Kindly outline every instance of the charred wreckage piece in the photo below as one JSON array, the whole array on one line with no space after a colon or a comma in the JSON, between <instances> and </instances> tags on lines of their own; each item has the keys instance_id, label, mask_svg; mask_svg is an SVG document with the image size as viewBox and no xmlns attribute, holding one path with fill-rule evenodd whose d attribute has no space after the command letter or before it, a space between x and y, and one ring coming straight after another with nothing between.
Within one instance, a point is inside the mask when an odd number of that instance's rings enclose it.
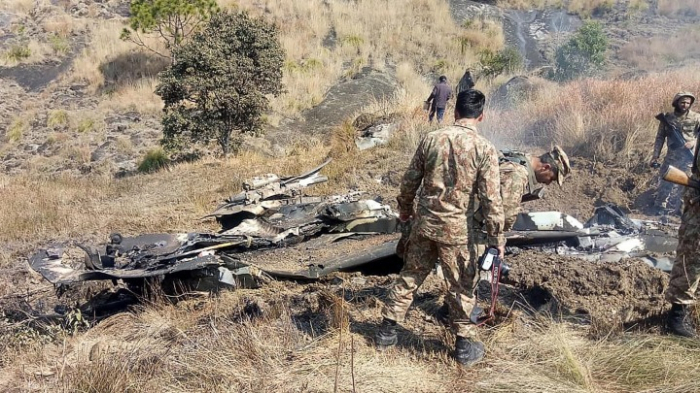
<instances>
[{"instance_id":1,"label":"charred wreckage piece","mask_svg":"<svg viewBox=\"0 0 700 393\"><path fill-rule=\"evenodd\" d=\"M217 233L149 234L129 238L114 233L107 244L97 245L55 244L32 255L29 260L32 268L53 284L68 284L93 280L122 280L126 283L138 283L150 278L173 282L187 282L190 288L197 290L214 290L219 288L256 287L271 279L315 280L338 271L397 272L402 264L395 251L399 236L397 217L390 207L378 200L361 199L362 192L352 192L344 195L319 197L305 195L304 188L328 180L319 173L328 161L308 172L294 177L282 178L272 173L243 183L243 191L231 197L208 216L216 219L223 228ZM512 231L507 234L509 254L525 249L535 249L580 257L585 260L609 263L628 257L640 258L653 267L670 271L677 242L675 235L667 235L660 223L629 219L618 207L608 205L597 208L593 217L584 224L569 215L558 212L537 212L520 214ZM282 265L269 262L269 256L281 253L288 263ZM346 242L354 238L371 239L359 244ZM296 258L283 254L295 248L299 251ZM312 258L311 254L322 250L327 257Z\"/></svg>"}]
</instances>

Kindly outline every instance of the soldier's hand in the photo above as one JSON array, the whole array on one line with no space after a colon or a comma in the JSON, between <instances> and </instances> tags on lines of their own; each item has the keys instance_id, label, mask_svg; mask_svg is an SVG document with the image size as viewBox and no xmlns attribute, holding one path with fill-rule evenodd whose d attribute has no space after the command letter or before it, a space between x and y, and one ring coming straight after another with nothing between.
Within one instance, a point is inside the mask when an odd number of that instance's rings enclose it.
<instances>
[{"instance_id":1,"label":"soldier's hand","mask_svg":"<svg viewBox=\"0 0 700 393\"><path fill-rule=\"evenodd\" d=\"M498 246L497 248L499 251L499 256L500 258L504 258L505 252L505 245L501 246Z\"/></svg>"},{"instance_id":2,"label":"soldier's hand","mask_svg":"<svg viewBox=\"0 0 700 393\"><path fill-rule=\"evenodd\" d=\"M684 148L692 149L694 147L694 143L693 141L689 141L687 142L686 142L684 146L686 147Z\"/></svg>"}]
</instances>

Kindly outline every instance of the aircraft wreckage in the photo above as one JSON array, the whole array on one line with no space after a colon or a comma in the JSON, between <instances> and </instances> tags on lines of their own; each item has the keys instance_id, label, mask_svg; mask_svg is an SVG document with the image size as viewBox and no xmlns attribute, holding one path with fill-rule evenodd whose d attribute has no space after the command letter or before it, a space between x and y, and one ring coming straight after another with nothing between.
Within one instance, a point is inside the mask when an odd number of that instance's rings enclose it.
<instances>
[{"instance_id":1,"label":"aircraft wreckage","mask_svg":"<svg viewBox=\"0 0 700 393\"><path fill-rule=\"evenodd\" d=\"M397 217L390 207L378 200L364 199L362 191L334 196L307 196L304 191L310 186L328 180L320 172L329 161L308 172L294 177L283 177L273 174L257 177L243 183L243 191L229 198L210 215L220 223L222 229L217 233L149 234L126 238L116 233L110 235L108 243L97 245L75 244L55 244L30 256L31 267L54 285L93 280L122 280L128 284L135 284L149 278L172 282L189 282L194 289L212 289L222 287L255 287L271 279L315 280L339 271L361 271L374 274L397 272L402 264L394 251L401 233ZM516 253L525 248L577 256L585 260L611 263L627 257L636 257L659 269L670 271L677 242L674 229L655 222L629 219L614 205L598 207L590 220L583 224L570 215L557 212L521 213L512 231L507 234L508 244L507 253Z\"/></svg>"}]
</instances>

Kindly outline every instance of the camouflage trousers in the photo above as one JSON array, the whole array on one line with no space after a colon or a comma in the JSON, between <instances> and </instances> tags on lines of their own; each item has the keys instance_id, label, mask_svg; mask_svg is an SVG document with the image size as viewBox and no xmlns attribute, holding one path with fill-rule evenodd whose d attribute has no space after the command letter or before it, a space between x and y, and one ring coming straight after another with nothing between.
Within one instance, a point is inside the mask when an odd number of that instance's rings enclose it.
<instances>
[{"instance_id":1,"label":"camouflage trousers","mask_svg":"<svg viewBox=\"0 0 700 393\"><path fill-rule=\"evenodd\" d=\"M681 225L678 234L678 242L676 257L672 270L669 285L666 292L666 298L669 302L677 304L693 304L697 300L698 288L700 281L700 201L695 201L691 204L691 200L699 195L698 191L688 188L684 197L684 206Z\"/></svg>"},{"instance_id":2,"label":"camouflage trousers","mask_svg":"<svg viewBox=\"0 0 700 393\"><path fill-rule=\"evenodd\" d=\"M447 286L446 302L449 309L451 324L456 335L463 337L476 337L477 333L476 327L469 318L476 303L475 289L479 278L476 265L476 258L471 254L469 245L448 245L428 239L420 235L414 230L404 242L404 266L398 278L391 289L382 313L383 317L399 322L403 321L408 310L412 303L414 294L432 270L436 263L440 263Z\"/></svg>"},{"instance_id":3,"label":"camouflage trousers","mask_svg":"<svg viewBox=\"0 0 700 393\"><path fill-rule=\"evenodd\" d=\"M677 185L667 181L663 180L662 176L671 165L689 174L690 174L690 166L693 160L682 149L668 150L662 166L659 173L659 182L654 204L656 208L670 210L674 211L681 208L681 200L684 188L683 186Z\"/></svg>"}]
</instances>

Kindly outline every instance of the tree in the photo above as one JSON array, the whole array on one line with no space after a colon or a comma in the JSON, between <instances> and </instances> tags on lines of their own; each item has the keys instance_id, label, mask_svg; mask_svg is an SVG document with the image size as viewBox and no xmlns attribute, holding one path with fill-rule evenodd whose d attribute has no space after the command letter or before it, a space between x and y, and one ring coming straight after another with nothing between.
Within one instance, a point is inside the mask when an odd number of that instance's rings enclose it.
<instances>
[{"instance_id":1,"label":"tree","mask_svg":"<svg viewBox=\"0 0 700 393\"><path fill-rule=\"evenodd\" d=\"M122 30L121 39L131 41L144 48L162 57L169 57L174 61L171 53L179 47L194 33L219 10L215 0L132 0L130 7L130 27ZM143 40L141 34L155 35L164 40L168 53L164 53L147 45Z\"/></svg>"},{"instance_id":2,"label":"tree","mask_svg":"<svg viewBox=\"0 0 700 393\"><path fill-rule=\"evenodd\" d=\"M555 79L562 80L570 80L580 76L590 75L598 71L603 68L606 62L606 53L608 46L608 40L600 23L596 22L586 22L574 35L568 42L557 49L556 56Z\"/></svg>"},{"instance_id":3,"label":"tree","mask_svg":"<svg viewBox=\"0 0 700 393\"><path fill-rule=\"evenodd\" d=\"M238 148L239 140L234 134L250 133L255 134L261 131L262 122L261 116L269 107L267 95L279 95L283 90L281 82L284 53L279 42L277 28L263 20L249 17L247 13L225 13L215 14L203 31L194 35L191 40L175 51L175 62L159 75L159 83L155 92L164 100L163 134L162 144L169 150L181 150L188 141L194 143L206 143L217 141L224 155Z\"/></svg>"}]
</instances>

